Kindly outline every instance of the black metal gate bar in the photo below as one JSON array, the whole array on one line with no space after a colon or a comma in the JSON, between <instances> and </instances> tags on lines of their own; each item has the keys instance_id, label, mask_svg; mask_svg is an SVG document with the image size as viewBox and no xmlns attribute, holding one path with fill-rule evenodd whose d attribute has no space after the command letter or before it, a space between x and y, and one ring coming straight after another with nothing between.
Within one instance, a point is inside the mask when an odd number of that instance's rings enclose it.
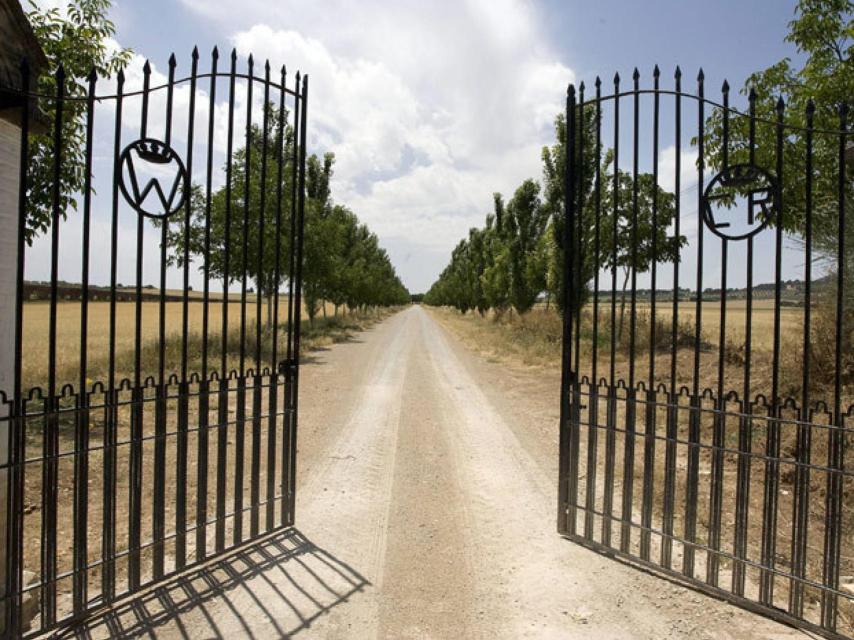
<instances>
[{"instance_id":1,"label":"black metal gate bar","mask_svg":"<svg viewBox=\"0 0 854 640\"><path fill-rule=\"evenodd\" d=\"M732 108L728 82L722 85L720 103L705 97L703 71L698 75L696 96L683 93L678 67L673 90L660 89L658 68L654 69L652 90L641 89L637 70L631 90L622 92L616 75L612 95L602 96L599 78L592 106L571 85L567 94L565 179L566 215L560 243L564 251L564 323L558 531L573 540L678 578L754 611L832 637L854 637L854 599L840 579L850 572L850 539L842 534L852 512L844 497L854 477L845 460L854 417L854 389L847 375L851 306L848 282L846 203L852 192L845 157L850 121L848 106L804 104L805 127L788 124L784 102L747 92L747 113ZM682 100L697 103L696 138L697 213L683 206L682 161ZM665 109L673 116L673 194L660 187L661 116ZM832 222L837 232L829 275L816 280L815 218L821 214L824 234ZM769 226L773 233L762 244L770 285L755 284L756 237ZM785 282L789 251L804 259L802 290L792 289ZM622 336L624 296L618 320L617 265L629 281L627 338ZM761 307L770 321L767 352L756 346L754 317ZM694 291L681 289L680 264L692 256L695 260ZM632 132L620 134L620 100L632 98ZM620 170L619 147L627 138L632 146L631 171ZM648 376L639 375L635 365L647 348ZM739 297L744 300L745 320L736 324L733 318ZM651 141L651 160L641 160L641 138ZM787 233L800 234L802 245L790 247L783 241ZM731 344L733 325L744 331L743 345ZM682 235L696 219L698 228L690 244ZM793 294L803 309L785 315ZM649 271L649 290L642 289L638 275ZM613 134L611 149L605 155L606 126ZM601 276L610 272L611 291L602 288ZM705 283L718 278L719 289L704 289ZM733 282L747 282L743 292L730 288ZM610 371L600 379L600 358ZM759 290L769 303L757 308ZM783 329L797 317L801 327ZM649 126L644 104L651 103ZM706 167L718 172L707 179Z\"/></svg>"},{"instance_id":2,"label":"black metal gate bar","mask_svg":"<svg viewBox=\"0 0 854 640\"><path fill-rule=\"evenodd\" d=\"M21 153L16 313L14 340L14 388L0 390L0 427L8 431L9 457L1 469L9 479L6 498L7 536L3 637L46 631L244 542L294 523L295 448L306 148L307 79L297 74L294 89L287 88L285 68L276 82L266 62L263 78L255 77L251 55L246 73L238 73L236 51L227 74L218 71L218 50L212 50L210 73L198 73L198 50L193 49L188 77L176 79L177 60L170 56L166 82L152 87L152 67L145 63L140 90L125 91L125 72L118 72L114 95L97 95L98 75L94 70L85 78L68 77L61 67L53 74L51 95L35 90L26 60L21 65L21 88L2 89L21 104ZM49 279L46 334L36 338L45 345L46 367L35 360L31 325L24 326L26 270L40 268L26 259L31 199L46 187ZM80 319L72 324L61 316L73 290L63 282L63 226L82 226L79 299ZM30 168L31 107L34 102L49 119L50 179L47 183ZM223 185L216 189L217 135L216 99L219 80L229 83ZM100 199L93 186L104 165L93 162L102 128L112 129L112 188ZM193 187L197 106L208 108L202 185ZM238 337L229 335L229 286L240 281ZM246 125L242 137L234 126L238 82L246 84ZM138 139L125 145L127 104L139 106ZM144 263L155 260L160 291L146 293ZM188 108L180 130L173 126L178 86ZM135 248L126 252L129 240L121 215L136 214ZM279 292L285 279L288 287L288 322L279 323ZM253 86L259 82L264 106L262 118L253 120ZM203 281L200 299L191 291L191 265L196 260ZM62 177L70 162L81 177L78 192ZM249 278L258 280L253 320L248 316ZM144 243L149 223L159 232L159 250ZM174 269L182 287L177 295L167 291L169 269ZM36 617L23 619L25 599L38 598ZM183 158L172 148L175 134L185 134L186 152ZM167 316L172 305L178 320L173 349ZM246 365L246 348L254 320L253 368ZM93 341L93 323L99 312L108 328ZM198 82L209 78L208 100L197 100ZM148 309L157 317L155 331L143 332ZM221 278L223 292L218 301L211 289L211 278ZM212 320L215 303L221 304L220 337ZM120 286L121 273L133 272L132 289ZM273 328L262 328L265 296ZM103 104L114 110L113 120L97 117ZM73 371L58 350L73 349ZM95 218L110 230L99 238L94 232ZM197 303L201 308L201 334L191 311ZM221 350L219 368L209 366L216 346ZM279 337L287 338L286 358L280 361ZM66 557L62 538L67 530L73 545ZM245 461L248 465L248 505L244 503ZM81 200L81 219L73 217L74 199ZM80 328L77 339L66 338L69 325ZM245 423L251 432L250 451L245 451ZM163 126L163 140L152 137L151 129ZM241 148L242 167L235 166L236 146ZM59 498L67 490L74 497L68 504ZM209 495L210 478L215 480L215 495ZM36 575L24 583L24 569ZM242 194L231 188L242 179ZM272 276L273 287L260 288Z\"/></svg>"}]
</instances>

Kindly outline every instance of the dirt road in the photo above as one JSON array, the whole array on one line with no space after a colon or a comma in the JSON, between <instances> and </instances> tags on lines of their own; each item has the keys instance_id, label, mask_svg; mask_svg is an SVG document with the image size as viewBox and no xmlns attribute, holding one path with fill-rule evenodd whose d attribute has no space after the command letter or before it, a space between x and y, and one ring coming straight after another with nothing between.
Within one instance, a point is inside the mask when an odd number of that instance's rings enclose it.
<instances>
[{"instance_id":1,"label":"dirt road","mask_svg":"<svg viewBox=\"0 0 854 640\"><path fill-rule=\"evenodd\" d=\"M582 549L555 534L557 414L557 377L509 369L473 356L423 309L413 306L350 341L312 355L302 371L297 528L190 576L102 621L104 630L162 637L227 637L386 638L801 638L805 635Z\"/></svg>"}]
</instances>

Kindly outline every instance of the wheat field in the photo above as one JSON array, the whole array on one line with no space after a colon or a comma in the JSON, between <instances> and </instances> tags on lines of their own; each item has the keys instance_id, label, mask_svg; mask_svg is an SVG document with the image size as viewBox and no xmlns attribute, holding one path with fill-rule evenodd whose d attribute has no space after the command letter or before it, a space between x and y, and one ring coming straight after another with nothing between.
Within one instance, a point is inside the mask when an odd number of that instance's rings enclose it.
<instances>
[{"instance_id":1,"label":"wheat field","mask_svg":"<svg viewBox=\"0 0 854 640\"><path fill-rule=\"evenodd\" d=\"M47 376L49 356L50 303L38 301L25 303L23 310L22 373L24 388L44 384ZM79 301L64 301L57 304L56 344L57 384L78 381L81 350L81 320L82 306ZM110 332L110 302L94 301L88 304L87 340L90 378L94 380L102 379L109 360ZM115 347L119 374L128 375L127 366L135 351L136 337L136 304L132 302L117 302L115 313ZM142 364L149 374L154 372L150 356L157 351L160 328L160 302L146 301L140 304L140 335L145 354ZM183 303L179 301L164 302L164 320L168 362L167 370L176 365L176 350L180 353L183 319ZM204 306L199 298L191 298L188 305L188 333L194 345L202 339ZM223 302L218 300L209 302L208 335L218 348L223 322ZM248 299L245 307L247 343L247 353L251 358L255 343L255 322L258 309L254 296ZM241 322L241 302L228 302L228 319L229 339L237 344ZM287 322L287 296L280 296L277 322L281 329ZM267 303L261 302L262 326L266 324ZM287 336L280 330L279 343L282 349ZM326 314L331 315L334 311L333 305L327 303ZM195 350L189 356L198 359L200 354ZM262 340L271 341L269 331ZM302 319L309 318L303 308Z\"/></svg>"}]
</instances>

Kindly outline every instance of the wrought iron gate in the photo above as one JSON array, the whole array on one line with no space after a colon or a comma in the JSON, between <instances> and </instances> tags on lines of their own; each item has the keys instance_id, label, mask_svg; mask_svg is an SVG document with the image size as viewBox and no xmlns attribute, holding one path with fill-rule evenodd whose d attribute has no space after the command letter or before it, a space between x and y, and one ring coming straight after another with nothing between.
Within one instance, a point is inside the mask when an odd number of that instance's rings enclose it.
<instances>
[{"instance_id":1,"label":"wrought iron gate","mask_svg":"<svg viewBox=\"0 0 854 640\"><path fill-rule=\"evenodd\" d=\"M785 622L833 637L854 636L854 504L849 441L854 423L854 332L852 224L846 218L852 197L849 105L796 104L748 92L741 110L732 107L726 82L719 100L706 99L702 71L694 93L683 92L678 68L674 88L662 89L657 67L651 89L641 89L637 70L630 88L622 89L618 75L610 91L597 79L592 100L570 86L567 99L566 220L563 231L565 301L562 369L558 530L573 541L683 580L710 593Z\"/></svg>"},{"instance_id":2,"label":"wrought iron gate","mask_svg":"<svg viewBox=\"0 0 854 640\"><path fill-rule=\"evenodd\" d=\"M173 54L164 75L146 63L110 78L71 78L61 68L38 84L24 61L20 86L2 89L3 105L20 111L20 187L14 342L7 365L14 366L13 388L0 389L0 438L6 445L1 473L5 492L5 636L48 630L194 564L293 523L294 514L308 78L265 67L257 74L252 57L239 64L235 51L223 66L214 48L208 71L200 71L196 49L182 78Z\"/></svg>"}]
</instances>

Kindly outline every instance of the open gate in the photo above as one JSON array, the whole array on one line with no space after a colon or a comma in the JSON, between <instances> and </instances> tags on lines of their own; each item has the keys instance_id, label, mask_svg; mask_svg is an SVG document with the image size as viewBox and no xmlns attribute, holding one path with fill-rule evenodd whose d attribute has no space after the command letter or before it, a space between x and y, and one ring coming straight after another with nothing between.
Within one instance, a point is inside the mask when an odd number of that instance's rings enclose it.
<instances>
[{"instance_id":1,"label":"open gate","mask_svg":"<svg viewBox=\"0 0 854 640\"><path fill-rule=\"evenodd\" d=\"M678 68L674 88L662 89L656 67L653 89L641 89L637 70L630 88L621 88L619 75L610 91L597 79L592 100L570 85L567 102L566 221L563 231L565 301L561 401L558 530L571 540L672 577L767 616L832 637L854 637L854 499L850 440L854 423L852 261L851 179L850 114L847 105L785 105L772 96L745 95L741 110L732 107L726 82L719 99L706 99L702 71L694 93L683 92Z\"/></svg>"},{"instance_id":2,"label":"open gate","mask_svg":"<svg viewBox=\"0 0 854 640\"><path fill-rule=\"evenodd\" d=\"M209 70L201 71L196 49L181 78L173 55L165 72L133 65L115 78L68 78L62 68L39 82L24 61L19 85L2 88L3 108L20 113L16 270L12 275L14 329L9 344L0 344L1 365L15 371L8 388L0 388L0 429L5 549L3 606L6 637L48 630L186 568L294 522L295 479L308 79L266 66L258 73L250 56L245 67L234 52L224 66L213 49Z\"/></svg>"}]
</instances>

